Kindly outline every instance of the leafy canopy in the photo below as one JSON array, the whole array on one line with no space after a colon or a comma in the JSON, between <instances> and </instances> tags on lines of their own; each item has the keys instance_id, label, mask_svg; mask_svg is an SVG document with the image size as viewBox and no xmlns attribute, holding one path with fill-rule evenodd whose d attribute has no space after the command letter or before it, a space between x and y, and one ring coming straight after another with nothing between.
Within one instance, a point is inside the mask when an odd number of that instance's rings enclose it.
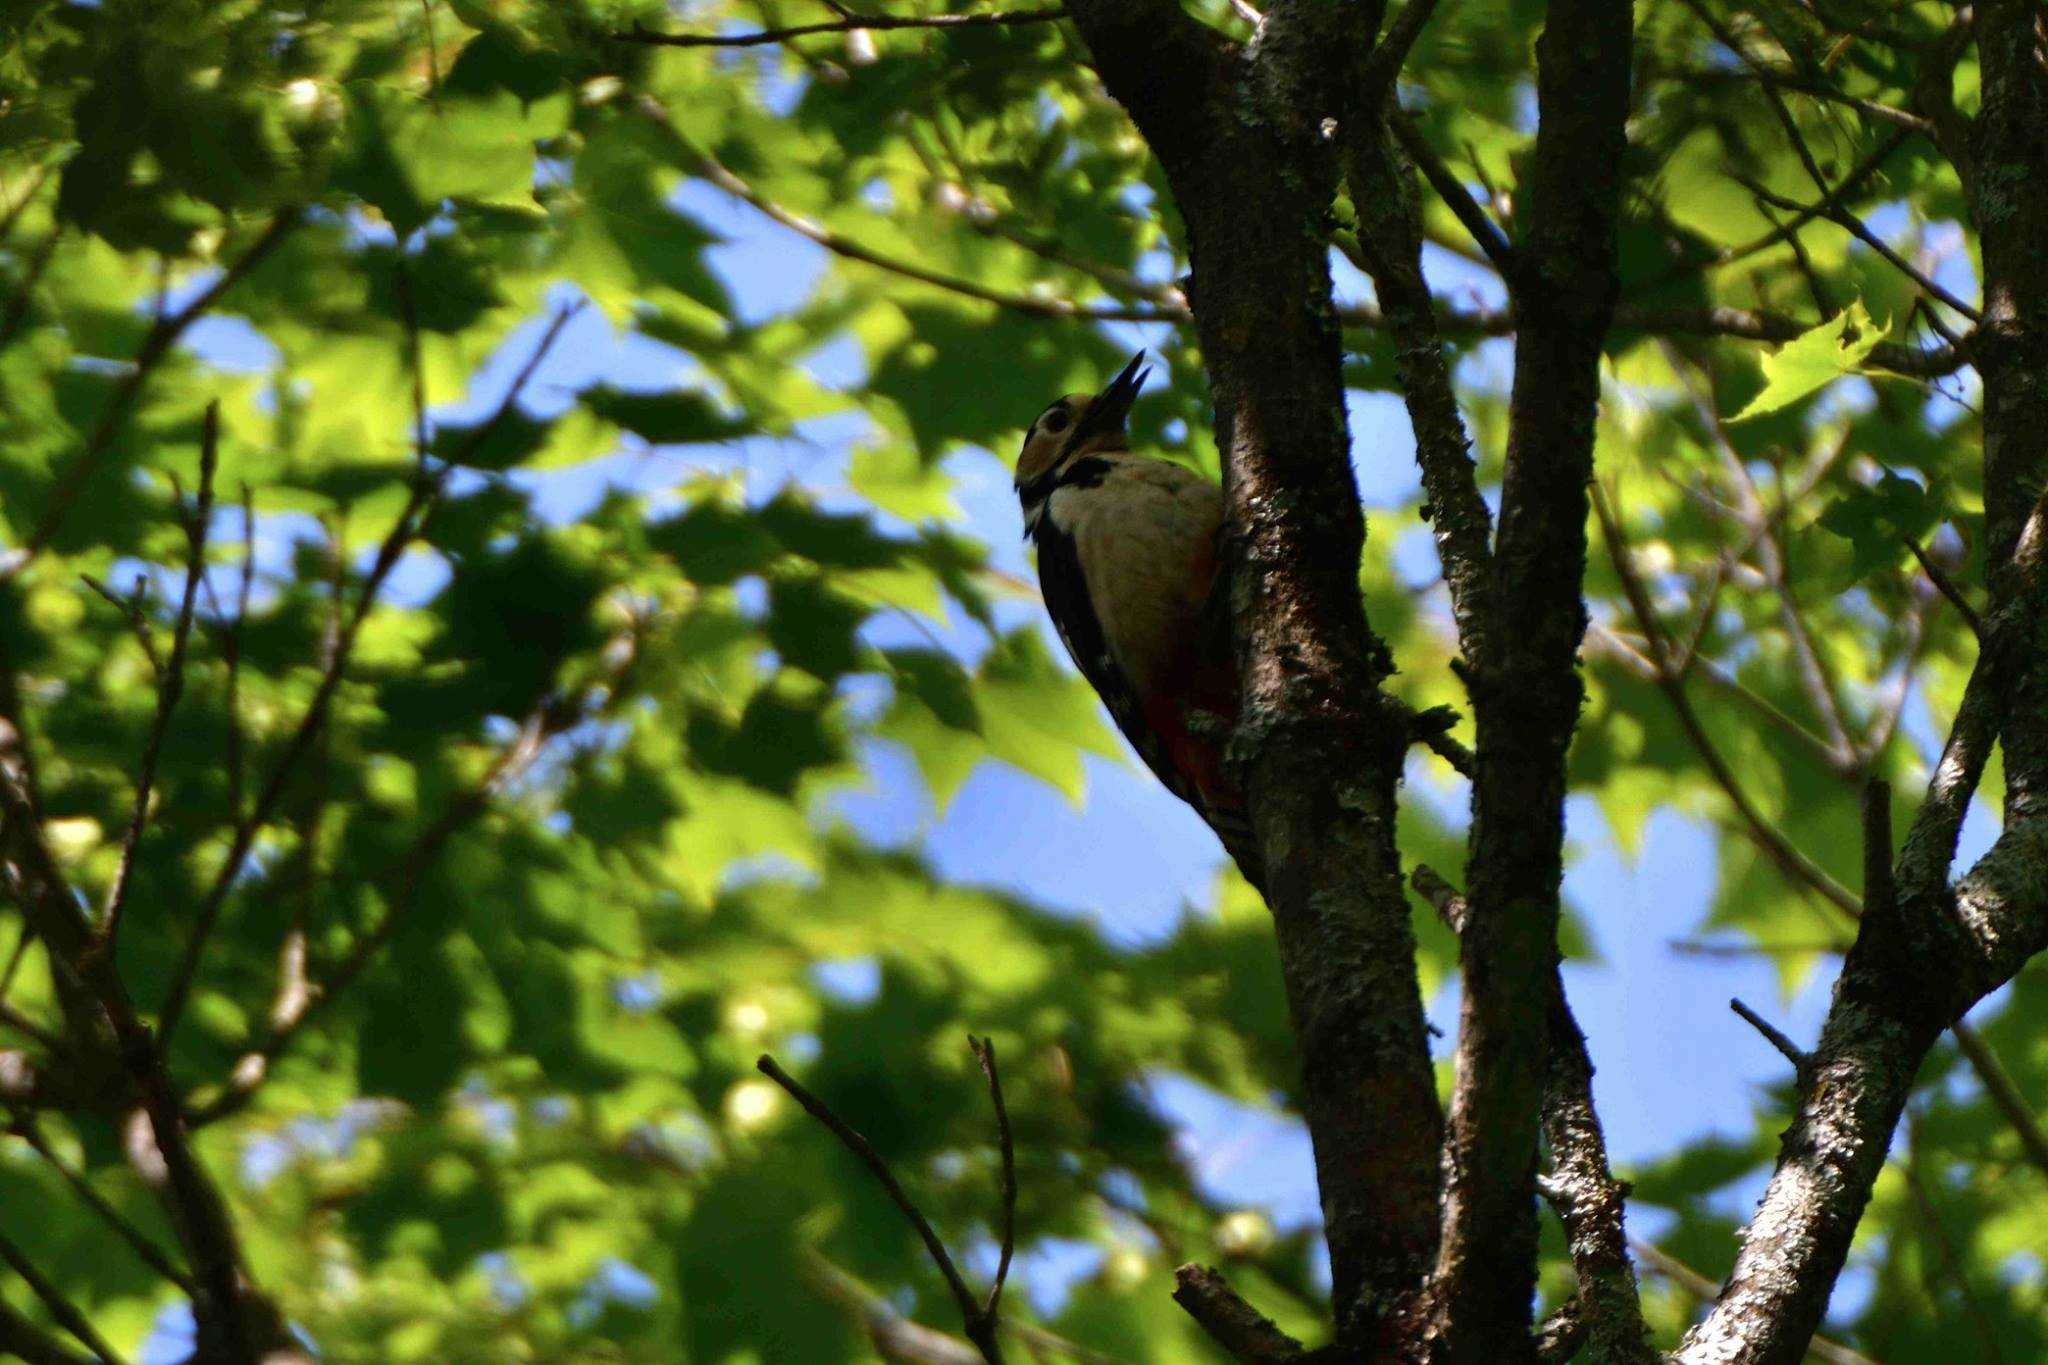
<instances>
[{"instance_id":1,"label":"leafy canopy","mask_svg":"<svg viewBox=\"0 0 2048 1365\"><path fill-rule=\"evenodd\" d=\"M130 622L79 579L154 583L139 608L169 638L205 405L220 403L219 501L184 695L169 727L119 943L119 970L145 1011L179 988L201 905L223 888L169 1057L259 1286L331 1360L861 1361L872 1305L949 1327L952 1305L914 1237L859 1169L751 1068L773 1049L893 1164L973 1269L991 1261L996 1158L966 1032L991 1034L1005 1062L1020 1171L1019 1247L1046 1291L1008 1310L1122 1360L1214 1359L1166 1294L1175 1261L1233 1260L1232 1281L1286 1327L1321 1320L1313 1235L1229 1209L1179 1154L1147 1083L1180 1076L1247 1106L1287 1108L1295 1074L1267 923L1241 884L1137 948L1074 916L939 876L922 848L848 823L848 799L906 755L935 813L990 764L1080 800L1087 756L1118 754L1088 692L1050 649L1011 552L961 509L1047 395L1090 386L1129 352L1131 332L1073 310L1172 318L1186 250L1146 153L1058 23L825 35L759 47L665 49L620 38L637 28L712 33L814 19L803 6L615 0L23 3L0 11L0 540L33 551L0 582L0 713L19 725L61 869L96 905L113 879L158 688ZM1682 5L1644 12L1645 78L1601 461L1631 570L1690 655L1704 735L1772 824L1839 884L1857 878L1853 777L1919 772L1974 651L1908 551L1961 567L1980 542L1972 413L1955 380L1886 373L1879 344L1922 345L1912 284L1824 220L1764 246L1778 219L1730 170L1782 196L1813 193L1771 114ZM1937 1359L1965 1307L2020 1359L2045 1352L2038 1172L1978 1083L1960 1069L1930 1093L1867 1224L1864 1285L1837 1330L1894 1362ZM1846 933L1839 911L1768 858L1644 668L1647 633L1610 564L1596 557L1576 782L1628 848L1658 806L1716 823L1719 880L1704 935L1774 959L1795 987ZM112 1113L80 1101L36 1113L53 1161L17 1139L0 1146L0 1208L55 1210L6 1232L126 1352L184 1298L70 1192L67 1169L156 1242L176 1240ZM1420 40L1405 95L1458 177L1512 194L1527 153L1526 68L1540 6L1449 6ZM1402 582L1427 540L1403 452L1359 450L1375 506L1362 586L1412 702L1458 704L1440 585ZM1667 1251L1716 1275L1786 1099L1632 1174ZM1909 141L1843 200L1943 270L1964 273L1951 173ZM1216 459L1190 331L1147 328L1171 375L1134 414L1139 443L1213 473ZM1448 320L1485 479L1499 477L1500 346L1453 301ZM2048 1094L2048 999L2029 974L1982 1024L2024 1094ZM60 983L13 905L0 907L7 1005L30 1025L63 1026ZM1803 319L1776 352L1645 321L1720 306ZM1794 99L1796 120L1839 176L1880 139L1834 105ZM1499 297L1448 214L1431 203L1432 266L1483 306ZM727 225L779 219L792 264L734 274ZM1367 405L1390 402L1392 356L1356 328L1346 374ZM1453 834L1421 803L1402 833L1410 855L1443 863ZM1901 99L1896 73L1860 64L1839 77L1871 100ZM1417 906L1432 990L1455 954ZM1669 1285L1652 1295L1656 1327L1675 1336L1690 1303ZM8 1276L5 1303L48 1325L48 1307ZM1927 3L1894 22L1939 27Z\"/></svg>"}]
</instances>

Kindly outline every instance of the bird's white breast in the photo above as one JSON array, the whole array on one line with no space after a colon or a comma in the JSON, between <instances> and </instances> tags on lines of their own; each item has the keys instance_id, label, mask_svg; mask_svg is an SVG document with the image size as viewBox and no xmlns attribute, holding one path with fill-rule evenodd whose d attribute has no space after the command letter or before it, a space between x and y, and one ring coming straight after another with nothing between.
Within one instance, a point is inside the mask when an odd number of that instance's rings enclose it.
<instances>
[{"instance_id":1,"label":"bird's white breast","mask_svg":"<svg viewBox=\"0 0 2048 1365\"><path fill-rule=\"evenodd\" d=\"M1161 461L1119 454L1105 458L1111 469L1097 484L1059 487L1047 501L1043 514L1072 539L1092 604L1115 662L1143 695L1163 685L1174 658L1192 645L1213 577L1216 538L1222 517L1221 491L1196 474Z\"/></svg>"}]
</instances>

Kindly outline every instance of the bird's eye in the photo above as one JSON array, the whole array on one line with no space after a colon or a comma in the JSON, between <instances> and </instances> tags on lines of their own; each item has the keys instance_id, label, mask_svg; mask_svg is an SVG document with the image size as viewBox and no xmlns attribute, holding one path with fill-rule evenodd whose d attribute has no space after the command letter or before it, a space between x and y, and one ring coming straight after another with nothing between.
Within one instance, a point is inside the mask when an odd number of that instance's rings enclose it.
<instances>
[{"instance_id":1,"label":"bird's eye","mask_svg":"<svg viewBox=\"0 0 2048 1365\"><path fill-rule=\"evenodd\" d=\"M1042 424L1045 430L1056 433L1064 430L1069 424L1069 415L1062 409L1055 409L1044 418Z\"/></svg>"}]
</instances>

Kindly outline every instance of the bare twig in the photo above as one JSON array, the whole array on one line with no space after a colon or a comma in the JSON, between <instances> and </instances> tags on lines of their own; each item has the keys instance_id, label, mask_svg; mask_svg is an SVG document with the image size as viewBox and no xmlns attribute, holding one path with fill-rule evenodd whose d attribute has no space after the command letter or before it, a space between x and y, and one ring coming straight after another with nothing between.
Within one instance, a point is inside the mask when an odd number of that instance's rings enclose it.
<instances>
[{"instance_id":1,"label":"bare twig","mask_svg":"<svg viewBox=\"0 0 2048 1365\"><path fill-rule=\"evenodd\" d=\"M49 505L8 563L0 566L0 579L16 575L48 545L123 426L149 375L194 323L267 257L301 221L301 211L295 207L278 212L246 251L222 271L218 278L180 309L159 319L145 336L124 377L107 396L98 421L77 456L59 477Z\"/></svg>"},{"instance_id":2,"label":"bare twig","mask_svg":"<svg viewBox=\"0 0 2048 1365\"><path fill-rule=\"evenodd\" d=\"M170 653L156 675L157 706L138 767L133 805L115 874L106 892L93 950L112 952L142 836L147 826L161 752L170 721L184 690L187 647L193 622L199 584L205 576L205 551L213 510L219 424L218 400L208 404L203 420L196 504L185 514L188 562L185 582L175 622Z\"/></svg>"},{"instance_id":3,"label":"bare twig","mask_svg":"<svg viewBox=\"0 0 2048 1365\"><path fill-rule=\"evenodd\" d=\"M25 1282L57 1322L108 1365L123 1365L124 1358L109 1345L80 1310L46 1277L16 1243L0 1232L0 1260Z\"/></svg>"},{"instance_id":4,"label":"bare twig","mask_svg":"<svg viewBox=\"0 0 2048 1365\"><path fill-rule=\"evenodd\" d=\"M0 1299L0 1355L16 1356L27 1365L95 1365L88 1357L75 1352L35 1325L4 1301Z\"/></svg>"},{"instance_id":5,"label":"bare twig","mask_svg":"<svg viewBox=\"0 0 2048 1365\"><path fill-rule=\"evenodd\" d=\"M1769 66L1754 61L1748 74L1717 67L1656 66L1649 74L1650 80L1678 82L1698 86L1724 86L1731 83L1760 83L1855 111L1871 122L1889 124L1908 134L1918 134L1933 138L1935 127L1930 120L1905 109L1851 94L1800 73Z\"/></svg>"},{"instance_id":6,"label":"bare twig","mask_svg":"<svg viewBox=\"0 0 2048 1365\"><path fill-rule=\"evenodd\" d=\"M748 204L777 223L838 255L944 290L1032 316L1086 321L1186 321L1188 311L1167 306L1080 305L1064 299L998 290L879 252L767 198L680 132L657 102L642 100L641 111L669 133L705 180Z\"/></svg>"},{"instance_id":7,"label":"bare twig","mask_svg":"<svg viewBox=\"0 0 2048 1365\"><path fill-rule=\"evenodd\" d=\"M840 1267L814 1254L803 1259L803 1278L823 1298L858 1323L870 1343L883 1360L903 1365L983 1365L984 1358L979 1349L962 1339L913 1321L880 1295Z\"/></svg>"},{"instance_id":8,"label":"bare twig","mask_svg":"<svg viewBox=\"0 0 2048 1365\"><path fill-rule=\"evenodd\" d=\"M243 555L238 578L234 611L221 635L220 652L226 675L224 706L226 731L226 760L231 818L238 823L243 819L246 776L243 729L240 712L240 673L242 635L246 623L255 567L255 509L253 492L246 483L242 487Z\"/></svg>"},{"instance_id":9,"label":"bare twig","mask_svg":"<svg viewBox=\"0 0 2048 1365\"><path fill-rule=\"evenodd\" d=\"M1365 93L1364 100L1376 104L1390 93L1411 50L1437 8L1438 0L1407 0L1366 58L1359 82Z\"/></svg>"},{"instance_id":10,"label":"bare twig","mask_svg":"<svg viewBox=\"0 0 2048 1365\"><path fill-rule=\"evenodd\" d=\"M1874 251L1927 294L1975 323L1981 321L1981 313L1977 308L1963 301L1909 262L1857 217L1838 205L1824 200L1815 207L1819 214L1849 233ZM1762 201L1780 209L1803 213L1808 206L1774 192L1750 178L1735 174L1735 179Z\"/></svg>"},{"instance_id":11,"label":"bare twig","mask_svg":"<svg viewBox=\"0 0 2048 1365\"><path fill-rule=\"evenodd\" d=\"M1408 115L1397 107L1388 110L1388 125L1398 141L1431 186L1504 278L1513 281L1517 267L1515 251L1504 233L1437 156Z\"/></svg>"},{"instance_id":12,"label":"bare twig","mask_svg":"<svg viewBox=\"0 0 2048 1365\"><path fill-rule=\"evenodd\" d=\"M1971 1024L1959 1020L1950 1030L1958 1046L1990 1098L2013 1129L2023 1152L2037 1169L2048 1175L2048 1133L2044 1131L2035 1109L2020 1091L2008 1068Z\"/></svg>"},{"instance_id":13,"label":"bare twig","mask_svg":"<svg viewBox=\"0 0 2048 1365\"><path fill-rule=\"evenodd\" d=\"M1002 1228L998 1263L982 1313L992 1324L998 1317L1001 1296L1014 1254L1017 1188L1012 1133L1000 1081L993 1039L975 1039L970 1034L969 1045L981 1068L989 1090L997 1124L1001 1168Z\"/></svg>"},{"instance_id":14,"label":"bare twig","mask_svg":"<svg viewBox=\"0 0 2048 1365\"><path fill-rule=\"evenodd\" d=\"M1766 1019L1738 998L1730 998L1729 1005L1735 1013L1754 1028L1793 1065L1795 1072L1803 1081L1811 1066L1811 1055L1796 1045L1790 1038Z\"/></svg>"},{"instance_id":15,"label":"bare twig","mask_svg":"<svg viewBox=\"0 0 2048 1365\"><path fill-rule=\"evenodd\" d=\"M1801 210L1784 223L1753 240L1721 251L1704 264L1710 270L1748 258L1785 241L1812 222L1842 208L1847 198L1858 190L1913 134L1903 129L1894 132L1853 168L1814 205Z\"/></svg>"},{"instance_id":16,"label":"bare twig","mask_svg":"<svg viewBox=\"0 0 2048 1365\"><path fill-rule=\"evenodd\" d=\"M980 12L916 16L860 15L834 20L734 34L679 34L655 31L638 26L612 35L616 40L650 45L687 48L725 48L776 45L807 36L862 31L919 29L934 30L1006 26L1054 22L1067 17L1063 7L1031 10Z\"/></svg>"},{"instance_id":17,"label":"bare twig","mask_svg":"<svg viewBox=\"0 0 2048 1365\"><path fill-rule=\"evenodd\" d=\"M17 1116L12 1130L20 1135L65 1181L80 1198L129 1245L146 1264L190 1295L195 1289L190 1274L173 1260L168 1253L96 1191L82 1173L73 1169L52 1150L31 1113Z\"/></svg>"},{"instance_id":18,"label":"bare twig","mask_svg":"<svg viewBox=\"0 0 2048 1365\"><path fill-rule=\"evenodd\" d=\"M0 1025L11 1029L32 1040L54 1054L62 1051L62 1041L58 1037L12 1006L0 1001Z\"/></svg>"},{"instance_id":19,"label":"bare twig","mask_svg":"<svg viewBox=\"0 0 2048 1365\"><path fill-rule=\"evenodd\" d=\"M28 260L14 299L4 314L0 314L0 349L10 343L18 332L32 303L35 289L53 257L61 236L61 228L53 227Z\"/></svg>"},{"instance_id":20,"label":"bare twig","mask_svg":"<svg viewBox=\"0 0 2048 1365\"><path fill-rule=\"evenodd\" d=\"M1740 942L1679 938L1668 940L1666 946L1675 953L1712 958L1769 957L1787 954L1842 954L1848 950L1848 941L1828 938L1768 943Z\"/></svg>"},{"instance_id":21,"label":"bare twig","mask_svg":"<svg viewBox=\"0 0 2048 1365\"><path fill-rule=\"evenodd\" d=\"M191 1126L203 1127L242 1109L269 1075L271 1064L319 1013L348 989L404 925L427 874L450 839L489 808L492 798L526 771L552 738L603 712L602 706L571 706L550 699L535 710L493 760L481 780L457 798L413 841L391 878L395 885L382 918L359 937L345 958L319 984L305 980L303 938L295 946L290 936L281 950L279 991L273 1002L267 1037L237 1059L226 1088L192 1110ZM609 701L618 695L618 676L613 677L611 686L595 694Z\"/></svg>"},{"instance_id":22,"label":"bare twig","mask_svg":"<svg viewBox=\"0 0 2048 1365\"><path fill-rule=\"evenodd\" d=\"M920 1209L904 1190L884 1160L866 1139L779 1066L771 1056L764 1054L757 1059L756 1067L796 1100L802 1108L831 1132L870 1172L921 1238L928 1254L946 1282L962 1315L964 1330L989 1365L1002 1365L993 1294L986 1307L978 1302L966 1284L945 1245Z\"/></svg>"},{"instance_id":23,"label":"bare twig","mask_svg":"<svg viewBox=\"0 0 2048 1365\"><path fill-rule=\"evenodd\" d=\"M1614 567L1632 611L1650 646L1649 658L1655 672L1652 680L1665 695L1703 764L1735 810L1744 828L1771 861L1852 916L1861 915L1861 905L1857 898L1797 848L1757 809L1706 731L1685 690L1669 668L1669 647L1605 492L1595 482L1592 501Z\"/></svg>"},{"instance_id":24,"label":"bare twig","mask_svg":"<svg viewBox=\"0 0 2048 1365\"><path fill-rule=\"evenodd\" d=\"M9 240L21 216L36 197L60 163L53 162L38 167L19 197L0 214L0 244Z\"/></svg>"},{"instance_id":25,"label":"bare twig","mask_svg":"<svg viewBox=\"0 0 2048 1365\"><path fill-rule=\"evenodd\" d=\"M406 503L378 550L366 577L354 612L342 630L331 664L324 670L306 710L250 811L236 826L227 855L208 890L177 964L160 1018L160 1033L167 1044L182 1015L207 941L222 906L263 825L271 818L297 767L323 726L330 703L344 676L353 646L387 578L423 527L442 486L442 478L422 465L416 474ZM469 431L444 468L462 464L515 409L520 396L572 316L580 309L580 303L558 312L490 417Z\"/></svg>"},{"instance_id":26,"label":"bare twig","mask_svg":"<svg viewBox=\"0 0 2048 1365\"><path fill-rule=\"evenodd\" d=\"M1173 1298L1219 1347L1242 1365L1271 1365L1303 1357L1304 1347L1239 1296L1217 1269L1192 1263L1177 1268Z\"/></svg>"},{"instance_id":27,"label":"bare twig","mask_svg":"<svg viewBox=\"0 0 2048 1365\"><path fill-rule=\"evenodd\" d=\"M1981 640L1984 633L1983 621L1977 609L1972 605L1951 576L1933 560L1926 549L1915 540L1907 539L1906 544L1930 581L1955 608L1973 633Z\"/></svg>"}]
</instances>

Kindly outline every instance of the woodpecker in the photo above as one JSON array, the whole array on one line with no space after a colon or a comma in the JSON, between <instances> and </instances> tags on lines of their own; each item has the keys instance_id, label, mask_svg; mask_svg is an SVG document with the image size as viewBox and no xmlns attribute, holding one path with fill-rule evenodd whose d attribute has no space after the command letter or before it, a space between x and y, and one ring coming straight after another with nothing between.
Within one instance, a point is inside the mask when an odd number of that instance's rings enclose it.
<instances>
[{"instance_id":1,"label":"woodpecker","mask_svg":"<svg viewBox=\"0 0 2048 1365\"><path fill-rule=\"evenodd\" d=\"M1223 751L1238 719L1239 701L1227 607L1218 588L1218 540L1224 512L1219 488L1183 467L1130 452L1124 424L1147 373L1142 350L1099 394L1067 394L1050 403L1028 427L1016 467L1015 485L1023 515L1025 537L1035 543L1041 590L1049 615L1076 666L1099 694L1119 728L1153 774L1204 818L1253 886L1263 887L1263 868L1239 792L1224 770Z\"/></svg>"}]
</instances>

